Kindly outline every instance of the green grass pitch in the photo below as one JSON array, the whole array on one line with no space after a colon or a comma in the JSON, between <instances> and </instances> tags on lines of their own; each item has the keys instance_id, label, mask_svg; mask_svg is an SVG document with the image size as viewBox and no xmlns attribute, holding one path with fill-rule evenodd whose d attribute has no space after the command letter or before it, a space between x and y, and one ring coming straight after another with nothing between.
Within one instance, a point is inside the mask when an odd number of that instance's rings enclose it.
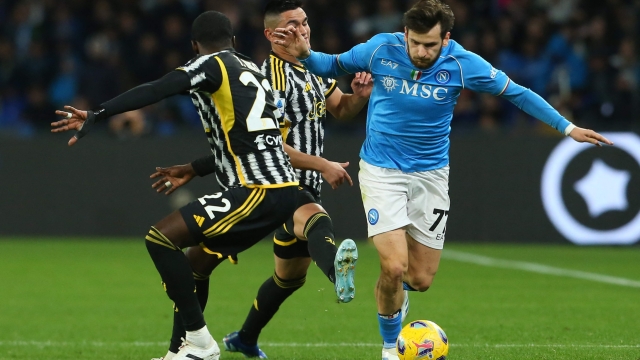
<instances>
[{"instance_id":1,"label":"green grass pitch","mask_svg":"<svg viewBox=\"0 0 640 360\"><path fill-rule=\"evenodd\" d=\"M443 327L450 340L449 359L640 359L640 269L640 247L608 248L562 246L468 245L449 242L444 251L472 254L511 262L464 261L459 258L444 257L432 288L426 293L411 293L411 310L408 319L432 319ZM162 290L158 276L141 239L0 239L0 359L137 359L146 360L164 355L170 334L172 317L171 303ZM270 359L380 359L380 347L373 290L379 268L376 250L365 242L359 242L360 258L356 275L357 292L355 300L348 304L336 304L331 285L315 266L310 270L306 285L288 300L262 334L260 344ZM241 254L239 265L224 264L212 274L209 305L205 313L209 328L219 344L225 334L240 327L260 285L273 271L271 244L264 242ZM621 285L603 282L596 274L632 280ZM241 355L222 352L221 359L243 359ZM584 278L573 276L574 270L591 273ZM561 269L559 274L543 273L550 267Z\"/></svg>"}]
</instances>

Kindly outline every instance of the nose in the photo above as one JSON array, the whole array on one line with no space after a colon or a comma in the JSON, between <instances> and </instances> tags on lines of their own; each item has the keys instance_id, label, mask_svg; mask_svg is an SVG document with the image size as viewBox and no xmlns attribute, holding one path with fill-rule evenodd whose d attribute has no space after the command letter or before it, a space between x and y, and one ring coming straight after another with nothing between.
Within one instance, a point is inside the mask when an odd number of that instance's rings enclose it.
<instances>
[{"instance_id":1,"label":"nose","mask_svg":"<svg viewBox=\"0 0 640 360\"><path fill-rule=\"evenodd\" d=\"M423 46L419 46L418 51L418 56L422 58L426 58L428 54L427 50Z\"/></svg>"}]
</instances>

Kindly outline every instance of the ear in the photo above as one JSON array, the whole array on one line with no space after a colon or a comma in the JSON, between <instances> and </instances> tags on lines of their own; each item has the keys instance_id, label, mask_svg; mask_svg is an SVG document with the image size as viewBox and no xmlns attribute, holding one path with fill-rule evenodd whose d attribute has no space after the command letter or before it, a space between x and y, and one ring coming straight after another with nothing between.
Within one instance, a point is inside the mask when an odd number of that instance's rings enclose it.
<instances>
[{"instance_id":1,"label":"ear","mask_svg":"<svg viewBox=\"0 0 640 360\"><path fill-rule=\"evenodd\" d=\"M201 54L199 52L199 46L197 42L193 40L191 40L191 42L192 48L195 54L197 55Z\"/></svg>"},{"instance_id":2,"label":"ear","mask_svg":"<svg viewBox=\"0 0 640 360\"><path fill-rule=\"evenodd\" d=\"M443 45L441 46L445 47L449 45L448 44L450 39L450 32L447 32L443 40Z\"/></svg>"},{"instance_id":3,"label":"ear","mask_svg":"<svg viewBox=\"0 0 640 360\"><path fill-rule=\"evenodd\" d=\"M406 26L404 28L404 37L405 43L408 42L408 30Z\"/></svg>"},{"instance_id":4,"label":"ear","mask_svg":"<svg viewBox=\"0 0 640 360\"><path fill-rule=\"evenodd\" d=\"M272 33L273 33L271 29L269 28L265 28L263 32L264 36L271 42Z\"/></svg>"},{"instance_id":5,"label":"ear","mask_svg":"<svg viewBox=\"0 0 640 360\"><path fill-rule=\"evenodd\" d=\"M234 35L231 40L232 46L235 50L236 46L236 38Z\"/></svg>"}]
</instances>

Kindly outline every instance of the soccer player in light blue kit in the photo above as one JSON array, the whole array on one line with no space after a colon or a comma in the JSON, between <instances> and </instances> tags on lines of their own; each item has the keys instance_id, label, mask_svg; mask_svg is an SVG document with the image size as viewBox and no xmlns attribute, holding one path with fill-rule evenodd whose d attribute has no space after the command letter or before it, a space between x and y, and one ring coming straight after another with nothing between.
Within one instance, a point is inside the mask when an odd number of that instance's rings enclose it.
<instances>
[{"instance_id":1,"label":"soccer player in light blue kit","mask_svg":"<svg viewBox=\"0 0 640 360\"><path fill-rule=\"evenodd\" d=\"M439 264L450 203L448 193L450 127L454 108L461 90L468 89L504 97L524 111L579 142L613 144L595 131L576 127L538 95L510 80L508 76L477 55L466 50L449 37L455 18L449 6L438 0L421 0L404 14L405 33L382 33L340 55L330 55L311 51L298 29L292 26L274 30L281 39L276 42L297 58L314 74L325 77L333 77L364 71L373 73L374 85L368 108L367 135L360 154L361 159L359 178L368 227L368 235L373 238L381 263L381 271L375 291L378 309L379 329L383 339L382 360L398 360L395 343L408 307L407 291L426 291L431 285Z\"/></svg>"}]
</instances>

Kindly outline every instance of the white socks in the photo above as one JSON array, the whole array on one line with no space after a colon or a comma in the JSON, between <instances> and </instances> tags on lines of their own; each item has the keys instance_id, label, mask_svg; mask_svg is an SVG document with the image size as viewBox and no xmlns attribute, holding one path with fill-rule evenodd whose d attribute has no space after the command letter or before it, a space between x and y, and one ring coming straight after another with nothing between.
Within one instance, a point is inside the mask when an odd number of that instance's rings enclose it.
<instances>
[{"instance_id":1,"label":"white socks","mask_svg":"<svg viewBox=\"0 0 640 360\"><path fill-rule=\"evenodd\" d=\"M166 355L163 358L163 360L172 360L173 358L176 354L170 351L168 351Z\"/></svg>"},{"instance_id":2,"label":"white socks","mask_svg":"<svg viewBox=\"0 0 640 360\"><path fill-rule=\"evenodd\" d=\"M190 343L196 346L203 348L207 348L211 346L213 339L207 328L206 324L204 327L198 330L194 331L186 331L186 340Z\"/></svg>"}]
</instances>

